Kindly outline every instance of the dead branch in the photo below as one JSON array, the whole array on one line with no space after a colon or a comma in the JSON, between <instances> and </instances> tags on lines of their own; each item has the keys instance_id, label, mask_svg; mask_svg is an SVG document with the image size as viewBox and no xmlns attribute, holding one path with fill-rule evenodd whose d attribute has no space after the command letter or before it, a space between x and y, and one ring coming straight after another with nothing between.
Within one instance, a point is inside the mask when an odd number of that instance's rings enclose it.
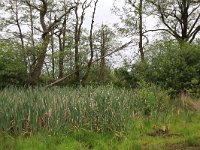
<instances>
[{"instance_id":1,"label":"dead branch","mask_svg":"<svg viewBox=\"0 0 200 150\"><path fill-rule=\"evenodd\" d=\"M92 64L93 64L101 59L105 57L107 57L121 50L122 50L132 43L132 40L128 42L112 51L112 52L97 59L93 61L92 60ZM50 87L63 81L77 72L77 70L74 71L64 77L57 80L46 86L46 88ZM82 69L87 69L88 66L84 66L80 69L84 70Z\"/></svg>"}]
</instances>

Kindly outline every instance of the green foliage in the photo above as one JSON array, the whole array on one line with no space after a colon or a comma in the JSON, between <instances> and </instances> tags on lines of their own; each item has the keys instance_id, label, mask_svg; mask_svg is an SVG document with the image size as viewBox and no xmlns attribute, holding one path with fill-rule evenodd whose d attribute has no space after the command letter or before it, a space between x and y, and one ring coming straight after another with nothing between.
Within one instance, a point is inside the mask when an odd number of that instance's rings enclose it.
<instances>
[{"instance_id":1,"label":"green foliage","mask_svg":"<svg viewBox=\"0 0 200 150\"><path fill-rule=\"evenodd\" d=\"M24 60L24 54L22 54L22 49L21 51L19 44L7 41L6 41L4 42L0 42L0 87L4 87L13 84L18 85L22 85L25 77L26 75L26 68Z\"/></svg>"},{"instance_id":2,"label":"green foliage","mask_svg":"<svg viewBox=\"0 0 200 150\"><path fill-rule=\"evenodd\" d=\"M111 69L109 67L105 66L104 71L104 81L103 79L102 83L100 83L99 79L100 75L100 67L101 66L97 65L94 64L91 68L87 81L86 85L87 84L110 84L114 81L114 76Z\"/></svg>"},{"instance_id":3,"label":"green foliage","mask_svg":"<svg viewBox=\"0 0 200 150\"><path fill-rule=\"evenodd\" d=\"M178 46L180 45L173 45L173 42L171 46L170 44L170 48L162 54L159 55L155 58L153 58L152 63L152 70L150 71L157 73L157 75L154 74L151 78L152 79L159 84L163 85L167 88L171 88L175 91L174 92L178 93L182 91L192 92L196 92L194 91L199 88L199 86L198 82L200 79L200 58L199 60L200 54L200 44L199 46L186 44L181 47Z\"/></svg>"},{"instance_id":4,"label":"green foliage","mask_svg":"<svg viewBox=\"0 0 200 150\"><path fill-rule=\"evenodd\" d=\"M166 91L162 91L158 89L155 85L151 85L144 82L143 82L141 83L140 83L138 88L136 89L135 94L136 92L135 98L138 101L134 104L136 105L135 108L141 109L140 112L142 113L142 115L152 115L153 112L153 116L154 116L161 113L167 113L170 103L170 97L168 96ZM136 112L139 112L139 111L138 109Z\"/></svg>"},{"instance_id":5,"label":"green foliage","mask_svg":"<svg viewBox=\"0 0 200 150\"><path fill-rule=\"evenodd\" d=\"M93 64L91 67L88 77L84 83L81 83L83 85L108 85L114 83L116 80L116 78L114 74L110 68L106 66L105 65L104 72L104 77L103 81L100 82L99 80L100 76L100 66L97 64ZM65 81L60 84L60 85L65 86L71 86L80 85L80 83L77 79L76 77L72 75L73 76L69 76ZM81 71L81 75L84 75L85 74L87 70L86 69L82 69ZM51 81L50 79L49 81Z\"/></svg>"},{"instance_id":6,"label":"green foliage","mask_svg":"<svg viewBox=\"0 0 200 150\"><path fill-rule=\"evenodd\" d=\"M116 86L123 87L131 87L131 83L133 83L134 85L135 82L133 78L130 74L125 67L120 67L122 68L116 68L114 72L115 78L116 78L114 83Z\"/></svg>"},{"instance_id":7,"label":"green foliage","mask_svg":"<svg viewBox=\"0 0 200 150\"><path fill-rule=\"evenodd\" d=\"M132 72L132 78L136 78L138 82L144 80L147 82L153 83L160 86L165 89L170 90L172 95L177 94L181 92L186 92L194 95L199 96L200 80L200 44L182 44L181 46L177 43L169 41L165 41L154 45L150 49L151 53L150 54L147 61L144 63L137 63L133 65Z\"/></svg>"}]
</instances>

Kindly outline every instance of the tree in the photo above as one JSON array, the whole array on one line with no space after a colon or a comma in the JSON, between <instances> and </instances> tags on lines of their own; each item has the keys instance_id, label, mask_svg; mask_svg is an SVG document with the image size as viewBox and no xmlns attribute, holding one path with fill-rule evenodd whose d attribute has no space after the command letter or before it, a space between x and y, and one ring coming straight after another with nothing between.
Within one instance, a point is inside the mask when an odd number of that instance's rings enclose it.
<instances>
[{"instance_id":1,"label":"tree","mask_svg":"<svg viewBox=\"0 0 200 150\"><path fill-rule=\"evenodd\" d=\"M41 72L44 62L47 50L50 39L52 35L50 34L51 32L57 24L59 24L65 15L70 13L72 9L76 8L76 6L72 6L68 8L68 11L64 12L61 16L57 18L55 17L54 21L51 23L47 24L47 21L46 23L45 19L47 15L49 10L48 9L49 4L48 3L46 0L41 0L41 5L39 6L35 4L32 4L28 1L26 1L27 5L30 6L31 6L39 12L40 16L40 24L42 28L41 44L40 48L40 52L38 56L37 61L32 73L31 74L32 80L32 84L36 84L38 80L41 73Z\"/></svg>"},{"instance_id":2,"label":"tree","mask_svg":"<svg viewBox=\"0 0 200 150\"><path fill-rule=\"evenodd\" d=\"M48 69L47 64L45 61L47 53L49 49L49 44L51 40L51 46L56 43L53 39L54 32L56 28L67 20L66 16L70 14L72 9L75 9L76 5L73 3L66 0L60 0L56 2L54 1L42 0L36 1L38 0L17 0L13 1L9 0L5 0L3 7L4 11L9 10L9 15L1 18L5 19L0 22L4 23L3 29L9 29L10 25L15 25L18 30L11 28L10 33L10 37L7 35L5 38L13 37L13 41L18 38L20 38L20 44L24 53L24 61L27 62L27 67L29 64L30 70L27 69L30 74L33 86L37 83L42 71L43 65L44 63L49 73L49 67ZM55 66L54 61L52 58L53 73ZM54 47L52 47L52 51L54 51ZM59 49L63 51L63 48ZM62 59L60 56L60 62ZM40 38L38 35L41 34ZM62 68L61 66L60 64L60 68ZM59 3L59 8L58 6Z\"/></svg>"},{"instance_id":3,"label":"tree","mask_svg":"<svg viewBox=\"0 0 200 150\"><path fill-rule=\"evenodd\" d=\"M25 36L25 33L23 33L22 28L23 28L22 25L25 24L26 18L25 20L26 16L24 15L25 13L25 8L22 1L20 0L13 1L11 0L6 0L2 5L2 10L9 12L10 16L8 17L2 17L2 20L3 28L6 29L6 33L13 32L14 38L15 39L20 39L21 51L22 49L24 57L23 55L24 62L26 62L26 57L25 44L24 40ZM10 26L13 25L18 28L16 29L19 31L14 31L10 30ZM21 13L22 11L23 15ZM17 43L17 40L16 41Z\"/></svg>"},{"instance_id":4,"label":"tree","mask_svg":"<svg viewBox=\"0 0 200 150\"><path fill-rule=\"evenodd\" d=\"M74 36L75 58L75 66L76 74L75 72L76 77L76 81L80 82L80 64L79 49L81 37L82 30L82 26L84 21L85 13L86 9L90 7L92 0L90 0L88 3L88 0L84 0L83 3L80 3L79 0L76 3L77 7L76 5L75 12L75 22L76 20L75 27ZM79 16L79 11L81 12Z\"/></svg>"},{"instance_id":5,"label":"tree","mask_svg":"<svg viewBox=\"0 0 200 150\"><path fill-rule=\"evenodd\" d=\"M34 28L36 26L34 26L37 16L33 14L34 9L31 5L27 6L29 7L28 14L29 14L30 22L30 30L31 28L30 35L30 47L27 53L29 54L27 54L29 61L29 70L30 74L32 72L34 67L35 67L35 64L37 60L36 61L36 57L37 51L36 53L35 47L36 45L35 44L36 42L34 38L35 32L36 32Z\"/></svg>"},{"instance_id":6,"label":"tree","mask_svg":"<svg viewBox=\"0 0 200 150\"><path fill-rule=\"evenodd\" d=\"M1 40L0 43L0 88L14 84L23 86L28 79L27 77L26 66L26 62L24 62L24 56L23 51L21 45L16 42L14 42L10 40Z\"/></svg>"},{"instance_id":7,"label":"tree","mask_svg":"<svg viewBox=\"0 0 200 150\"><path fill-rule=\"evenodd\" d=\"M105 81L105 77L106 63L106 59L105 57L114 46L113 46L116 41L117 44L117 41L113 40L117 37L116 36L113 30L109 26L105 25L102 24L100 28L96 31L96 43L98 44L96 44L100 59L99 70L98 80L100 83L104 83Z\"/></svg>"},{"instance_id":8,"label":"tree","mask_svg":"<svg viewBox=\"0 0 200 150\"><path fill-rule=\"evenodd\" d=\"M88 77L91 67L94 55L94 44L93 33L94 21L96 10L97 5L98 1L99 0L95 0L94 3L94 7L92 15L92 19L90 27L89 41L90 49L90 59L89 59L86 72L82 79L82 82L85 82Z\"/></svg>"},{"instance_id":9,"label":"tree","mask_svg":"<svg viewBox=\"0 0 200 150\"><path fill-rule=\"evenodd\" d=\"M200 53L200 43L185 43L180 47L179 43L175 41L169 40L167 41L158 41L153 44L149 47L149 60L144 63L135 63L132 67L131 73L132 81L141 82L145 81L148 83L152 83L164 89L168 90L170 94L174 96L183 92L194 94L195 96L199 96L200 84L200 59L199 61Z\"/></svg>"},{"instance_id":10,"label":"tree","mask_svg":"<svg viewBox=\"0 0 200 150\"><path fill-rule=\"evenodd\" d=\"M173 0L175 1L167 0L148 0L152 5L153 6L153 10L152 11L154 15L158 16L160 21L166 28L162 29L157 29L164 31L168 33L176 39L179 43L186 42L193 42L196 36L200 30L200 5L197 1L191 0Z\"/></svg>"},{"instance_id":11,"label":"tree","mask_svg":"<svg viewBox=\"0 0 200 150\"><path fill-rule=\"evenodd\" d=\"M120 32L121 33L125 35L127 37L131 37L133 40L135 37L135 40L137 43L138 44L141 61L143 62L145 58L144 51L144 41L145 39L148 43L147 36L144 34L147 33L143 31L145 31L145 27L144 20L143 21L144 16L147 16L146 10L147 2L142 0L126 0L123 7L121 11L117 6L114 6L115 10L116 10L115 13L120 16L121 21L123 24L123 26L122 27L118 27ZM122 12L121 14L118 12Z\"/></svg>"},{"instance_id":12,"label":"tree","mask_svg":"<svg viewBox=\"0 0 200 150\"><path fill-rule=\"evenodd\" d=\"M60 29L58 28L59 30L57 34L58 39L59 43L59 58L58 67L59 65L58 69L59 67L58 71L59 69L58 73L59 71L58 76L58 78L62 78L64 73L64 51L66 44L66 25L67 21L66 23L67 17L67 13L64 17L64 20L63 21ZM67 11L65 7L64 10L65 8L65 12Z\"/></svg>"}]
</instances>

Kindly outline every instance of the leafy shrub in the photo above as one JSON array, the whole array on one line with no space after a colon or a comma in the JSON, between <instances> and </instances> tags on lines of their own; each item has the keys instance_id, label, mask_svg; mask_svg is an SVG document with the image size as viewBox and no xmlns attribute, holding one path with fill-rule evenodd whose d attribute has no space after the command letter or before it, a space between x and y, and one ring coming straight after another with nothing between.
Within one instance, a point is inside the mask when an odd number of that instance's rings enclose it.
<instances>
[{"instance_id":1,"label":"leafy shrub","mask_svg":"<svg viewBox=\"0 0 200 150\"><path fill-rule=\"evenodd\" d=\"M145 80L146 82L153 83L165 89L170 90L172 95L178 94L182 92L186 92L198 96L200 87L200 50L200 44L184 44L180 46L178 43L173 42L169 41L164 41L166 42L159 43L150 47L151 54L150 52L148 59L145 63L137 63L133 65L132 72L132 78L136 78L138 82Z\"/></svg>"},{"instance_id":2,"label":"leafy shrub","mask_svg":"<svg viewBox=\"0 0 200 150\"><path fill-rule=\"evenodd\" d=\"M116 86L120 87L135 88L139 85L138 84L139 78L138 77L134 75L133 77L132 72L128 71L128 68L124 67L120 67L122 68L116 68L114 71L115 78L114 83Z\"/></svg>"},{"instance_id":3,"label":"leafy shrub","mask_svg":"<svg viewBox=\"0 0 200 150\"><path fill-rule=\"evenodd\" d=\"M23 55L21 52L20 48L16 43L5 41L7 42L0 42L0 86L1 88L12 84L17 85L22 85L26 76L26 67Z\"/></svg>"},{"instance_id":4,"label":"leafy shrub","mask_svg":"<svg viewBox=\"0 0 200 150\"><path fill-rule=\"evenodd\" d=\"M170 98L168 95L167 91L165 91L161 90L154 85L152 84L148 84L144 82L140 83L138 88L135 91L135 97L136 101L135 104L136 106L134 107L140 109L140 112L144 115L154 115L162 113L164 113L168 112L169 105L170 99Z\"/></svg>"}]
</instances>

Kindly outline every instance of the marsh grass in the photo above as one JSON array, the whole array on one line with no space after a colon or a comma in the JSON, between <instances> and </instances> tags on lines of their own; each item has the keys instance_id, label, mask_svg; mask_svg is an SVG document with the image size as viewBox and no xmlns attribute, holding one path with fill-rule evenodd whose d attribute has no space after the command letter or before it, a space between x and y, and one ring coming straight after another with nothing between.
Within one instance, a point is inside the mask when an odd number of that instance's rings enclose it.
<instances>
[{"instance_id":1,"label":"marsh grass","mask_svg":"<svg viewBox=\"0 0 200 150\"><path fill-rule=\"evenodd\" d=\"M196 149L200 148L199 142L200 138L200 126L198 121L200 116L198 113L186 115L184 114L176 115L172 115L168 116L168 121L162 119L158 120L145 118L137 118L133 123L128 123L127 132L102 133L98 133L93 131L84 129L74 130L67 134L60 133L55 135L47 134L42 133L44 132L39 132L28 138L21 136L14 137L8 134L4 133L4 135L1 134L0 139L0 150L31 150L35 149L40 150L91 150L89 149L100 150L104 149L107 150L141 150L146 149L151 150L155 150L188 149ZM158 128L170 122L170 129L169 134L162 134L153 136L149 136L148 133L153 132ZM189 115L194 115L190 121L187 120L192 116Z\"/></svg>"},{"instance_id":2,"label":"marsh grass","mask_svg":"<svg viewBox=\"0 0 200 150\"><path fill-rule=\"evenodd\" d=\"M191 110L189 105L178 99L170 99L166 92L158 89L153 85L145 84L134 90L114 87L112 85L106 86L100 86L96 87L92 86L74 88L68 87L61 88L57 87L48 89L40 88L31 89L7 88L0 92L0 144L0 150L9 149L23 150L27 149L48 150L61 149L87 150L92 149L99 150L103 149L112 150L121 150L160 149L193 148L199 148L200 136L200 126L199 122L200 116L197 112Z\"/></svg>"},{"instance_id":3,"label":"marsh grass","mask_svg":"<svg viewBox=\"0 0 200 150\"><path fill-rule=\"evenodd\" d=\"M62 88L56 87L48 89L41 88L31 89L27 89L7 88L0 92L0 130L15 134L21 134L27 136L34 133L43 131L55 134L60 132L67 133L75 130L84 129L101 133L106 132L111 132L126 131L127 124L129 121L133 122L135 118L145 117L158 118L163 114L167 114L170 110L169 106L170 100L166 92L160 91L154 86L149 85L147 86L143 86L136 90L129 90L121 88L116 88L111 85L107 86L102 86L96 87L90 86L86 87L72 88L68 87Z\"/></svg>"}]
</instances>

